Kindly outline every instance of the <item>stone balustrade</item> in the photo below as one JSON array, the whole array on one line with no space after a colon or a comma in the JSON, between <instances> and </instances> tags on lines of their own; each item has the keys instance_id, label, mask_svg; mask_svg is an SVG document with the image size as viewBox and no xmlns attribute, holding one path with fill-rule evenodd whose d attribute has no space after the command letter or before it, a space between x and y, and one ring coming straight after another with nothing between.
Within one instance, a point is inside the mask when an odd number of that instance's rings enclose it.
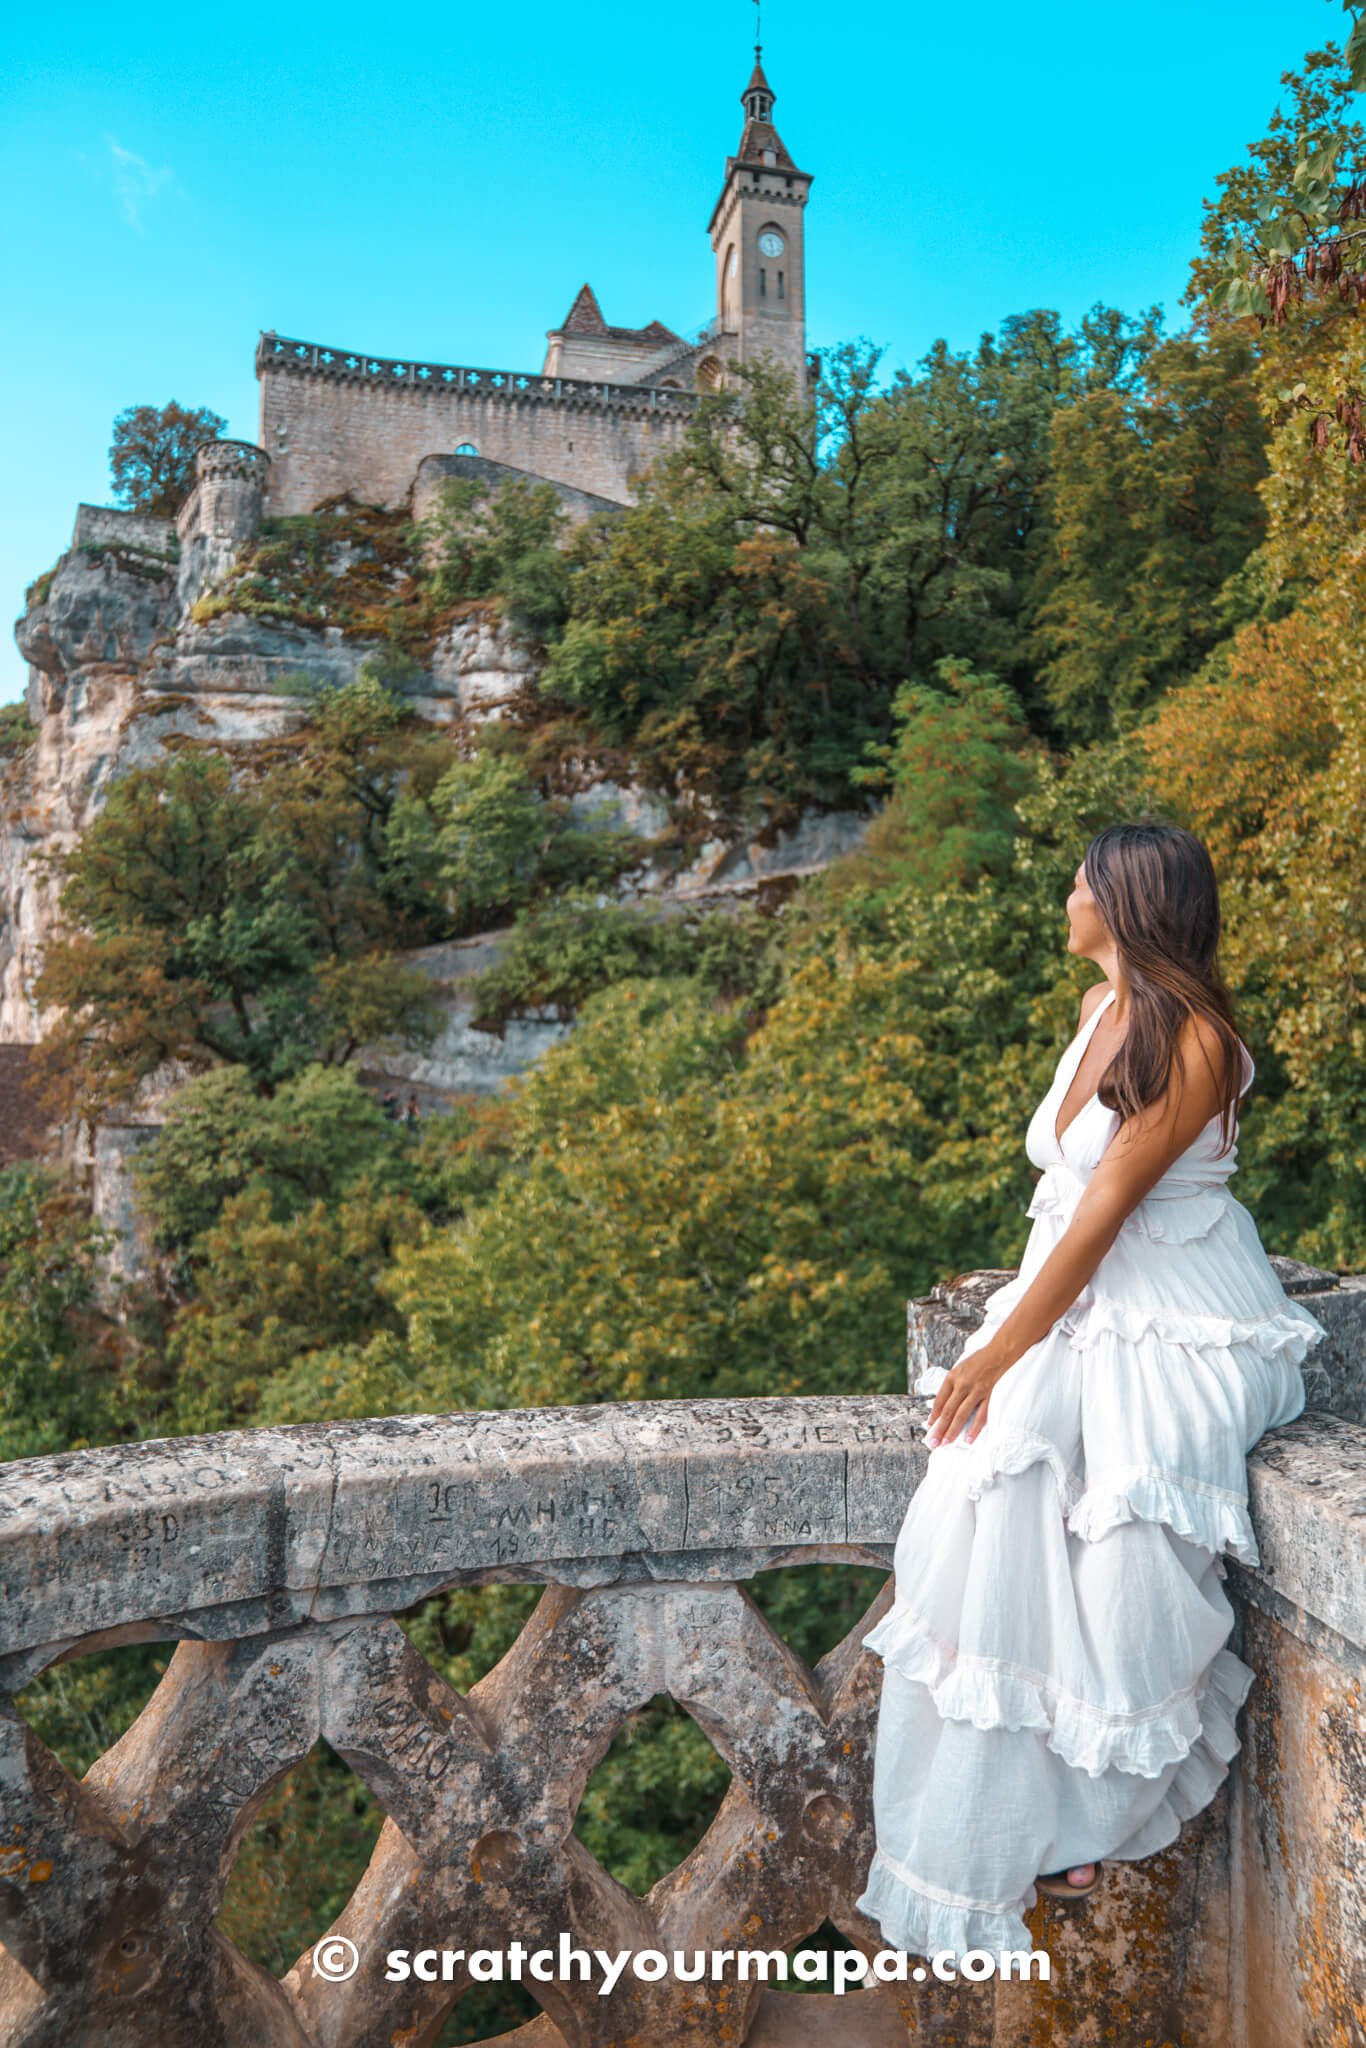
<instances>
[{"instance_id":1,"label":"stone balustrade","mask_svg":"<svg viewBox=\"0 0 1366 2048\"><path fill-rule=\"evenodd\" d=\"M390 1949L542 1949L787 1952L830 1920L865 1957L882 1948L878 1930L853 1910L871 1854L871 1761L882 1666L860 1641L890 1599L892 1545L922 1466L923 1402L890 1396L661 1402L390 1418L157 1441L19 1462L0 1470L0 1685L11 1699L53 1662L143 1640L177 1642L163 1679L130 1730L77 1783L7 1705L0 1724L0 2038L17 2048L77 2043L83 2048L355 2048L434 2043L471 1979L390 1982L383 1961ZM819 2039L847 2048L1163 2040L1203 2048L1300 2048L1359 2039L1364 1954L1354 1828L1359 1829L1363 1430L1341 1414L1366 1334L1366 1290L1314 1275L1303 1296L1335 1332L1321 1406L1260 1445L1251 1462L1253 1511L1266 1571L1229 1573L1260 1680L1246 1710L1250 1763L1163 1855L1110 1871L1099 1904L1083 1912L1040 1900L1030 1924L1054 1961L1051 1984L888 1983L837 1996L740 1981L639 1980L628 1968L609 1997L571 1975L530 1984L543 2015L503 2040L520 2048L795 2048ZM245 1958L214 1925L238 1845L270 1791L324 1737L389 1814L366 1873L329 1933L355 1941L362 1966L342 1983L313 1968L320 1941L279 1981ZM665 1693L690 1713L731 1769L731 1784L711 1825L689 1855L642 1899L615 1882L572 1832L587 1780L627 1718ZM464 1697L425 1663L393 1616L440 1588L513 1582L542 1585L541 1601L503 1659ZM810 1670L774 1630L744 1587L762 1571L821 1562L888 1567L887 1584L858 1624ZM983 1275L911 1308L911 1359L952 1355L999 1275Z\"/></svg>"},{"instance_id":2,"label":"stone balustrade","mask_svg":"<svg viewBox=\"0 0 1366 2048\"><path fill-rule=\"evenodd\" d=\"M686 416L697 407L695 393L634 383L572 378L536 372L434 363L412 358L390 358L263 333L257 345L256 372L302 372L336 381L522 400L545 400L627 408Z\"/></svg>"}]
</instances>

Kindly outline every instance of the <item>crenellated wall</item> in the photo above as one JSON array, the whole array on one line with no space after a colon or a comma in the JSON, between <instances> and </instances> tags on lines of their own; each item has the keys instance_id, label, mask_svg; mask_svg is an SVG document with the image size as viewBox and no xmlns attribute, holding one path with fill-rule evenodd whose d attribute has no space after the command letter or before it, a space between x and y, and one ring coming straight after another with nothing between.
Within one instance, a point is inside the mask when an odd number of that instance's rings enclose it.
<instances>
[{"instance_id":1,"label":"crenellated wall","mask_svg":"<svg viewBox=\"0 0 1366 2048\"><path fill-rule=\"evenodd\" d=\"M255 358L261 393L260 442L271 462L265 508L272 514L307 512L327 498L347 491L361 501L392 507L407 505L418 466L429 455L453 454L468 443L478 455L618 503L629 502L638 476L658 455L677 444L697 402L694 394L655 386L590 382L526 372L494 370L374 357L263 333Z\"/></svg>"}]
</instances>

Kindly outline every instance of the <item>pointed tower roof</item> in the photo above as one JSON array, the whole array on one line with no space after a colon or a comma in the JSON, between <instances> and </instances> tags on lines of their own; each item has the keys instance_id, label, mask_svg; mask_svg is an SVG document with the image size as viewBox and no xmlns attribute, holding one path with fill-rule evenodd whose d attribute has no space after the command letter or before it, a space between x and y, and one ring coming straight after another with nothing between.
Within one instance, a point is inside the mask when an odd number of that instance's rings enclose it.
<instances>
[{"instance_id":1,"label":"pointed tower roof","mask_svg":"<svg viewBox=\"0 0 1366 2048\"><path fill-rule=\"evenodd\" d=\"M579 290L563 323L563 332L605 334L606 324L591 284L585 282Z\"/></svg>"},{"instance_id":2,"label":"pointed tower roof","mask_svg":"<svg viewBox=\"0 0 1366 2048\"><path fill-rule=\"evenodd\" d=\"M746 119L734 161L745 165L776 166L795 172L797 168L772 122L772 111L776 95L763 70L761 45L756 43L753 71L741 97Z\"/></svg>"},{"instance_id":3,"label":"pointed tower roof","mask_svg":"<svg viewBox=\"0 0 1366 2048\"><path fill-rule=\"evenodd\" d=\"M681 342L683 338L659 320L653 320L639 329L606 323L592 286L585 281L577 294L561 327L549 332L567 335L589 336L638 344L662 345L671 342Z\"/></svg>"},{"instance_id":4,"label":"pointed tower roof","mask_svg":"<svg viewBox=\"0 0 1366 2048\"><path fill-rule=\"evenodd\" d=\"M761 45L755 44L755 62L749 82L742 97L742 102L747 100L749 95L757 90L767 96L770 109L773 101L776 97L766 78L761 61Z\"/></svg>"}]
</instances>

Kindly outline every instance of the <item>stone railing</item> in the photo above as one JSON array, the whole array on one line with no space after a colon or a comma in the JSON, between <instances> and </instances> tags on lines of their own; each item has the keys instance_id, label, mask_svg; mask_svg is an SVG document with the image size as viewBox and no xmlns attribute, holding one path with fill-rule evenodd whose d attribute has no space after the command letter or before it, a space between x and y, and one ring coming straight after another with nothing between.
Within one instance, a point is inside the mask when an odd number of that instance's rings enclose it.
<instances>
[{"instance_id":1,"label":"stone railing","mask_svg":"<svg viewBox=\"0 0 1366 2048\"><path fill-rule=\"evenodd\" d=\"M8 1707L0 1722L0 2037L9 2045L345 2048L433 2043L471 1979L391 1982L383 1960L390 1949L605 1951L788 1951L829 1921L866 1957L883 1947L877 1928L853 1911L872 1852L869 1790L881 1667L860 1641L891 1599L891 1576L869 1611L811 1670L775 1632L742 1584L765 1570L820 1562L885 1567L922 1463L923 1402L893 1396L675 1402L393 1418L167 1440L19 1462L0 1471L0 1684L11 1698L54 1662L142 1640L178 1642L163 1679L130 1730L77 1783ZM890 1983L838 1997L738 1981L641 1980L628 1968L604 1998L598 1971L527 1980L543 2015L503 2040L528 2048L840 2045L1166 2040L1223 2048L1352 2040L1329 2029L1361 1994L1361 1929L1352 1936L1353 1806L1338 1801L1355 1768L1348 1669L1360 1648L1362 1430L1327 1411L1266 1438L1253 1457L1252 1502L1267 1572L1237 1575L1270 1707L1248 1710L1257 1769L1232 1800L1223 1792L1166 1853L1110 1871L1100 1903L1084 1914L1040 1900L1030 1924L1055 1964L1052 1984ZM240 1841L273 1787L323 1737L389 1814L367 1871L328 1935L355 1943L361 1966L343 1982L323 1973L338 1947L322 1936L279 1982L245 1958L214 1925ZM612 1879L572 1832L587 1780L628 1717L665 1693L691 1714L733 1773L715 1820L684 1861L641 1899ZM439 1588L515 1582L546 1588L519 1638L466 1697L429 1667L392 1617ZM911 1358L952 1355L998 1274L911 1306ZM1266 1907L1252 1861L1277 1857L1313 1879L1318 1949L1272 1948L1309 1926L1305 1913ZM1349 1378L1366 1297L1319 1276L1304 1297L1328 1320Z\"/></svg>"},{"instance_id":2,"label":"stone railing","mask_svg":"<svg viewBox=\"0 0 1366 2048\"><path fill-rule=\"evenodd\" d=\"M518 400L568 401L685 416L696 407L696 394L675 389L545 375L541 373L438 364L410 358L395 359L300 341L264 332L257 345L256 374L281 371L308 373L362 384Z\"/></svg>"}]
</instances>

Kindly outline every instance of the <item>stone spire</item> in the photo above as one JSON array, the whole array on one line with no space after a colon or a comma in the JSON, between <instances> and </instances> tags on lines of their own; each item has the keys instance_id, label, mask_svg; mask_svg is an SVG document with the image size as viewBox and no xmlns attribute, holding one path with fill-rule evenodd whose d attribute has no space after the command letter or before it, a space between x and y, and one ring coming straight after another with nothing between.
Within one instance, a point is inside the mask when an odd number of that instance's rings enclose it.
<instances>
[{"instance_id":1,"label":"stone spire","mask_svg":"<svg viewBox=\"0 0 1366 2048\"><path fill-rule=\"evenodd\" d=\"M753 69L741 97L745 119L737 150L727 160L722 188L707 227L716 261L717 310L714 328L716 358L746 361L765 353L789 368L800 390L806 388L804 214L812 178L797 167L773 124L774 92L763 69L761 44L756 40Z\"/></svg>"},{"instance_id":2,"label":"stone spire","mask_svg":"<svg viewBox=\"0 0 1366 2048\"><path fill-rule=\"evenodd\" d=\"M746 118L735 161L742 163L777 165L795 170L795 165L772 124L772 111L776 96L763 70L760 45L756 43L754 67L749 81L741 96Z\"/></svg>"},{"instance_id":3,"label":"stone spire","mask_svg":"<svg viewBox=\"0 0 1366 2048\"><path fill-rule=\"evenodd\" d=\"M755 44L755 62L751 78L741 98L748 119L770 121L775 96L763 71L761 59L761 45Z\"/></svg>"}]
</instances>

